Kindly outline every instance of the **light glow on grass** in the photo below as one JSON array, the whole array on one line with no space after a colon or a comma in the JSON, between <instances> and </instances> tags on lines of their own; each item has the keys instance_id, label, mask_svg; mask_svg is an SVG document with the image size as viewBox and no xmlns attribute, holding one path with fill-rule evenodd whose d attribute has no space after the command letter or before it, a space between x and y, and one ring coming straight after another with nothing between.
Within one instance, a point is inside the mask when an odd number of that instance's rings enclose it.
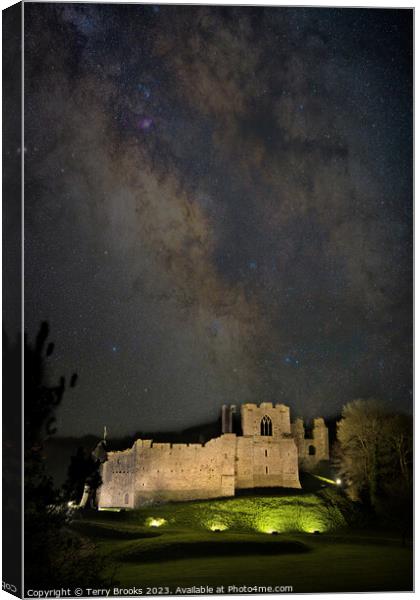
<instances>
[{"instance_id":1,"label":"light glow on grass","mask_svg":"<svg viewBox=\"0 0 420 600\"><path fill-rule=\"evenodd\" d=\"M217 533L217 531L228 533L256 532L271 535L275 532L282 535L295 532L310 533L317 530L323 533L345 526L345 521L338 507L327 500L338 489L334 483L334 491L327 490L318 494L301 494L294 496L243 497L230 499L190 502L169 503L158 508L144 507L138 511L139 520L142 525L158 531L176 524L176 529L198 530Z\"/></svg>"},{"instance_id":2,"label":"light glow on grass","mask_svg":"<svg viewBox=\"0 0 420 600\"><path fill-rule=\"evenodd\" d=\"M283 533L298 532L312 533L316 531L321 533L330 529L330 524L318 506L289 505L285 504L280 509L266 507L264 511L255 516L254 525L254 529L262 533L274 535Z\"/></svg>"},{"instance_id":3,"label":"light glow on grass","mask_svg":"<svg viewBox=\"0 0 420 600\"><path fill-rule=\"evenodd\" d=\"M120 508L108 507L100 507L99 506L98 511L109 512L121 512L121 510Z\"/></svg>"},{"instance_id":4,"label":"light glow on grass","mask_svg":"<svg viewBox=\"0 0 420 600\"><path fill-rule=\"evenodd\" d=\"M278 535L279 533L280 532L276 529L272 529L269 528L261 530L263 533L274 535Z\"/></svg>"},{"instance_id":5,"label":"light glow on grass","mask_svg":"<svg viewBox=\"0 0 420 600\"><path fill-rule=\"evenodd\" d=\"M260 514L256 520L255 525L255 529L261 533L270 534L278 534L285 529L285 524L279 515L271 514L269 510L267 513Z\"/></svg>"},{"instance_id":6,"label":"light glow on grass","mask_svg":"<svg viewBox=\"0 0 420 600\"><path fill-rule=\"evenodd\" d=\"M301 531L312 534L317 532L318 533L322 533L329 529L328 528L325 523L324 523L319 519L309 516L305 516L301 521Z\"/></svg>"},{"instance_id":7,"label":"light glow on grass","mask_svg":"<svg viewBox=\"0 0 420 600\"><path fill-rule=\"evenodd\" d=\"M314 534L319 534L322 532L318 529L307 529L306 528L305 533Z\"/></svg>"},{"instance_id":8,"label":"light glow on grass","mask_svg":"<svg viewBox=\"0 0 420 600\"><path fill-rule=\"evenodd\" d=\"M167 523L166 519L162 518L149 517L146 521L146 525L150 527L154 527L155 528L160 527L166 524Z\"/></svg>"},{"instance_id":9,"label":"light glow on grass","mask_svg":"<svg viewBox=\"0 0 420 600\"><path fill-rule=\"evenodd\" d=\"M215 532L219 532L227 530L228 528L225 524L219 523L213 523L208 526L208 527L211 531Z\"/></svg>"}]
</instances>

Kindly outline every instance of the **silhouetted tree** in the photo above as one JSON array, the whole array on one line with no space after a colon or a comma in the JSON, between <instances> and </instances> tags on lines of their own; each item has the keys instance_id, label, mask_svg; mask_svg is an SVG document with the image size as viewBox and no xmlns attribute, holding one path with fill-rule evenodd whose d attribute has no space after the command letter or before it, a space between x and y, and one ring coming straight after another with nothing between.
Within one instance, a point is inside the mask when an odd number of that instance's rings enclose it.
<instances>
[{"instance_id":1,"label":"silhouetted tree","mask_svg":"<svg viewBox=\"0 0 420 600\"><path fill-rule=\"evenodd\" d=\"M64 491L65 495L68 500L78 504L82 498L85 485L88 485L91 491L92 497L95 496L97 490L102 482L99 470L100 463L91 453L86 451L83 447L79 447L75 455L71 457L66 481L64 485Z\"/></svg>"},{"instance_id":2,"label":"silhouetted tree","mask_svg":"<svg viewBox=\"0 0 420 600\"><path fill-rule=\"evenodd\" d=\"M21 543L22 531L22 508L21 504L22 488L21 468L22 464L22 391L21 387L22 375L21 368L22 343L21 336L17 336L12 343L7 335L3 330L2 377L2 389L3 395L2 410L3 416L2 437L2 500L3 554L7 558L3 563L3 580L15 584L20 594L20 559L22 551Z\"/></svg>"},{"instance_id":3,"label":"silhouetted tree","mask_svg":"<svg viewBox=\"0 0 420 600\"><path fill-rule=\"evenodd\" d=\"M25 476L24 480L25 508L25 584L33 588L50 588L77 585L81 587L91 585L98 587L103 583L108 584L102 578L103 560L98 557L92 544L74 533L69 527L71 516L59 491L54 488L52 480L47 474L43 449L45 440L55 433L55 412L63 398L66 387L65 378L61 376L56 384L50 383L47 371L47 359L53 352L55 346L47 341L49 330L47 323L42 324L33 346L25 339L24 353L25 359L25 447L24 458ZM75 385L77 377L73 374L70 385Z\"/></svg>"}]
</instances>

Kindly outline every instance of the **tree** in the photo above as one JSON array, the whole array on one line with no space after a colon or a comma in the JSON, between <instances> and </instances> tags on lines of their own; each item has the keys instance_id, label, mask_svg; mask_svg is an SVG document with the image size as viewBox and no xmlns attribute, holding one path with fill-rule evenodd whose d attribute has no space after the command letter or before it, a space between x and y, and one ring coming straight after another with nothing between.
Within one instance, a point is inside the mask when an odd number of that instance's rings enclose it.
<instances>
[{"instance_id":1,"label":"tree","mask_svg":"<svg viewBox=\"0 0 420 600\"><path fill-rule=\"evenodd\" d=\"M20 335L12 342L3 330L2 379L3 405L2 450L2 489L3 517L2 521L3 531L3 549L7 548L8 558L3 565L3 579L16 585L19 595L22 592L18 583L21 579L20 566L20 559L22 551L22 511L21 500L23 483L21 478L22 454L21 434L22 426L22 396L21 383L22 379L21 362L22 347Z\"/></svg>"},{"instance_id":2,"label":"tree","mask_svg":"<svg viewBox=\"0 0 420 600\"><path fill-rule=\"evenodd\" d=\"M83 447L79 447L75 455L71 457L70 464L68 470L67 479L64 485L64 490L67 500L74 502L75 504L79 504L82 498L85 486L87 485L91 491L91 499L93 502L97 490L101 484L102 480L99 471L99 467L101 463L92 453L87 452Z\"/></svg>"},{"instance_id":3,"label":"tree","mask_svg":"<svg viewBox=\"0 0 420 600\"><path fill-rule=\"evenodd\" d=\"M49 328L47 323L43 321L33 346L29 343L26 334L24 343L25 377L24 399L25 403L24 460L24 484L25 506L24 516L25 526L25 553L26 579L33 584L43 585L48 579L48 574L53 570L51 542L56 532L65 525L66 515L60 508L60 495L46 471L43 451L45 440L54 433L55 411L62 399L65 389L65 378L61 377L55 386L48 383L46 359L53 353L54 345L47 342Z\"/></svg>"},{"instance_id":4,"label":"tree","mask_svg":"<svg viewBox=\"0 0 420 600\"><path fill-rule=\"evenodd\" d=\"M343 406L342 419L338 422L337 431L337 437L339 444L337 455L340 474L354 498L360 499L375 507L379 496L389 494L391 488L399 489L403 481L408 485L411 478L410 469L412 439L411 434L410 419L407 415L392 414L383 403L375 399L363 400L359 399Z\"/></svg>"},{"instance_id":5,"label":"tree","mask_svg":"<svg viewBox=\"0 0 420 600\"><path fill-rule=\"evenodd\" d=\"M411 416L400 414L390 416L387 429L387 438L389 441L389 446L392 453L392 459L394 462L394 468L396 472L399 472L406 485L411 486L412 482L413 439L413 425Z\"/></svg>"},{"instance_id":6,"label":"tree","mask_svg":"<svg viewBox=\"0 0 420 600\"><path fill-rule=\"evenodd\" d=\"M46 472L44 454L44 444L47 438L55 433L55 412L63 398L66 387L65 377L60 377L56 384L51 384L48 377L47 360L54 350L54 345L47 342L49 331L47 323L42 323L34 345L30 344L25 335L25 443L24 464L25 474L24 483L25 505L24 509L25 529L25 582L27 587L38 588L59 588L76 585L83 587L91 586L98 587L109 585L110 581L103 578L104 562L96 553L95 547L88 541L75 534L70 528L71 516L59 491L54 488L53 482ZM75 384L78 376L73 375L69 381L72 388Z\"/></svg>"}]
</instances>

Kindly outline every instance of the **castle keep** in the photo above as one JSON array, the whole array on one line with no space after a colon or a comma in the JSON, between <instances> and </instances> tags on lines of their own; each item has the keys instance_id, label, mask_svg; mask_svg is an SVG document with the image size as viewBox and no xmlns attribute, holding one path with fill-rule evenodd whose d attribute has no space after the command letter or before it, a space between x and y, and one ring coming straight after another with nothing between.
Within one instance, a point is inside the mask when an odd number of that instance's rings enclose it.
<instances>
[{"instance_id":1,"label":"castle keep","mask_svg":"<svg viewBox=\"0 0 420 600\"><path fill-rule=\"evenodd\" d=\"M224 406L222 412L222 435L203 444L187 444L155 443L151 440L137 439L132 448L119 452L107 452L107 459L101 467L102 485L98 492L98 508L120 507L125 508L135 508L149 503L172 500L190 500L234 496L236 489L246 488L277 487L300 488L299 473L299 464L304 468L313 468L320 460L329 460L328 431L322 419L315 419L312 438L306 439L303 421L299 419L291 425L289 408L282 404L263 403L241 405L241 415L242 436L232 432L232 423L235 407Z\"/></svg>"}]
</instances>

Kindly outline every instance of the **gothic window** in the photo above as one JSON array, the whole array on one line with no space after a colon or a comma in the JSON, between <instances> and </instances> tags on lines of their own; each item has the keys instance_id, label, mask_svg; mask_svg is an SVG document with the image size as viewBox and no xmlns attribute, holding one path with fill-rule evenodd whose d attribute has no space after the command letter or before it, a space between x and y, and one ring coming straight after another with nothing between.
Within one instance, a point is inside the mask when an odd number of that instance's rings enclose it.
<instances>
[{"instance_id":1,"label":"gothic window","mask_svg":"<svg viewBox=\"0 0 420 600\"><path fill-rule=\"evenodd\" d=\"M129 495L127 492L124 497L124 503L127 504L129 503Z\"/></svg>"},{"instance_id":2,"label":"gothic window","mask_svg":"<svg viewBox=\"0 0 420 600\"><path fill-rule=\"evenodd\" d=\"M314 455L316 454L316 450L315 446L311 445L310 445L308 449L308 454L313 456Z\"/></svg>"},{"instance_id":3,"label":"gothic window","mask_svg":"<svg viewBox=\"0 0 420 600\"><path fill-rule=\"evenodd\" d=\"M265 415L262 419L261 421L260 430L262 436L272 436L272 422L269 416Z\"/></svg>"}]
</instances>

